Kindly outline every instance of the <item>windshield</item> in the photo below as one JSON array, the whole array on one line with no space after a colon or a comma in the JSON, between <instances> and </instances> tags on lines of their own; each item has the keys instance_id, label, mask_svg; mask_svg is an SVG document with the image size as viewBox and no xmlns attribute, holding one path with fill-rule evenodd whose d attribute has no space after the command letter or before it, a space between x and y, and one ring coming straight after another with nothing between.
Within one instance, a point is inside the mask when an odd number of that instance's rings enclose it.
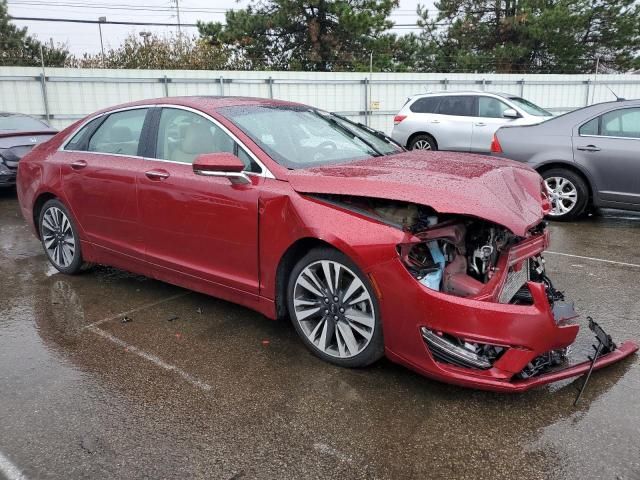
<instances>
[{"instance_id":1,"label":"windshield","mask_svg":"<svg viewBox=\"0 0 640 480\"><path fill-rule=\"evenodd\" d=\"M509 100L516 104L523 110L527 113L531 115L538 116L552 116L552 113L544 109L525 99L518 97L509 97Z\"/></svg>"},{"instance_id":2,"label":"windshield","mask_svg":"<svg viewBox=\"0 0 640 480\"><path fill-rule=\"evenodd\" d=\"M308 107L286 106L254 105L221 108L218 111L233 122L278 163L290 169L296 169L348 162L372 157L393 154L403 150L380 132L369 131L343 118Z\"/></svg>"},{"instance_id":3,"label":"windshield","mask_svg":"<svg viewBox=\"0 0 640 480\"><path fill-rule=\"evenodd\" d=\"M0 130L9 131L39 131L45 129L50 129L47 125L31 117L22 115L0 115Z\"/></svg>"}]
</instances>

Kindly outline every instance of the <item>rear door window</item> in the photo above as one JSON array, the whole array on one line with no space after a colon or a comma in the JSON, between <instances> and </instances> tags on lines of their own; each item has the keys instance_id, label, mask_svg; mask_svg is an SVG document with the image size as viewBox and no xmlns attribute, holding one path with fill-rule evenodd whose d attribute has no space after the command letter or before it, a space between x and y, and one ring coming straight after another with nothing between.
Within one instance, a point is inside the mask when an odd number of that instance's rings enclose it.
<instances>
[{"instance_id":1,"label":"rear door window","mask_svg":"<svg viewBox=\"0 0 640 480\"><path fill-rule=\"evenodd\" d=\"M438 112L439 114L456 116L475 116L474 109L475 101L475 97L471 95L464 96L453 96L443 97L439 105Z\"/></svg>"},{"instance_id":2,"label":"rear door window","mask_svg":"<svg viewBox=\"0 0 640 480\"><path fill-rule=\"evenodd\" d=\"M107 118L91 137L88 144L88 151L132 156L138 155L138 150L142 130L148 109L135 109L112 113Z\"/></svg>"},{"instance_id":3,"label":"rear door window","mask_svg":"<svg viewBox=\"0 0 640 480\"><path fill-rule=\"evenodd\" d=\"M636 138L640 139L640 108L625 108L606 113L602 115L601 126L601 135L606 136L630 138Z\"/></svg>"},{"instance_id":4,"label":"rear door window","mask_svg":"<svg viewBox=\"0 0 640 480\"><path fill-rule=\"evenodd\" d=\"M438 109L439 104L442 97L423 97L425 98L420 98L410 105L409 109L415 113L435 113Z\"/></svg>"}]
</instances>

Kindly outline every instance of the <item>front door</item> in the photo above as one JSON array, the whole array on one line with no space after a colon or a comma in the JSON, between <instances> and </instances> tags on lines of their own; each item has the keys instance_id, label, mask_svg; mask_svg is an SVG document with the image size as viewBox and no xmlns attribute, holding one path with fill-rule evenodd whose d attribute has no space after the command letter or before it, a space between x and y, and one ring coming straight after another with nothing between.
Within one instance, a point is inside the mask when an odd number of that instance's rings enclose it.
<instances>
[{"instance_id":1,"label":"front door","mask_svg":"<svg viewBox=\"0 0 640 480\"><path fill-rule=\"evenodd\" d=\"M147 260L162 269L164 279L173 272L181 274L183 279L190 277L249 293L258 294L258 199L263 177L250 174L252 182L247 185L234 185L226 178L207 177L194 174L192 164L198 155L204 153L229 152L238 155L247 165L246 172L256 172L261 168L254 164L248 155L220 125L194 111L175 108L163 108L157 118L155 147L146 160L146 166L139 176L139 202L141 225Z\"/></svg>"},{"instance_id":2,"label":"front door","mask_svg":"<svg viewBox=\"0 0 640 480\"><path fill-rule=\"evenodd\" d=\"M506 124L509 120L503 116L503 112L511 108L505 103L495 98L486 96L478 96L478 103L477 101L478 113L473 122L473 129L471 147L471 152L489 152L493 136L498 128Z\"/></svg>"},{"instance_id":3,"label":"front door","mask_svg":"<svg viewBox=\"0 0 640 480\"><path fill-rule=\"evenodd\" d=\"M64 151L55 154L60 157L62 182L67 202L90 243L142 259L143 254L139 226L139 215L136 194L136 178L145 166L145 162L138 152L142 148L140 140L148 109L136 108L117 112L95 119L77 133L65 147Z\"/></svg>"},{"instance_id":4,"label":"front door","mask_svg":"<svg viewBox=\"0 0 640 480\"><path fill-rule=\"evenodd\" d=\"M602 201L619 203L621 207L640 205L640 108L622 108L605 113L581 126L573 137L574 160L586 168L591 174L599 196ZM608 206L617 206L610 202Z\"/></svg>"}]
</instances>

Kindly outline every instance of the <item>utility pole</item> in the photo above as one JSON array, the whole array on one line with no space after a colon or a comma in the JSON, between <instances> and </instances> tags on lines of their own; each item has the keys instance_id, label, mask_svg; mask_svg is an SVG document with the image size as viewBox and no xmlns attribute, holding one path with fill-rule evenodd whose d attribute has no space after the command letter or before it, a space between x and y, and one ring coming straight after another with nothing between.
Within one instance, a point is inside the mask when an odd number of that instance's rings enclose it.
<instances>
[{"instance_id":1,"label":"utility pole","mask_svg":"<svg viewBox=\"0 0 640 480\"><path fill-rule=\"evenodd\" d=\"M181 0L172 0L175 2L176 8L177 21L178 31L178 36L181 37L181 25L180 8L179 1Z\"/></svg>"},{"instance_id":2,"label":"utility pole","mask_svg":"<svg viewBox=\"0 0 640 480\"><path fill-rule=\"evenodd\" d=\"M103 42L102 30L101 25L107 20L105 16L103 16L98 18L98 22L100 40L101 50L102 63L102 67L105 68L105 56Z\"/></svg>"}]
</instances>

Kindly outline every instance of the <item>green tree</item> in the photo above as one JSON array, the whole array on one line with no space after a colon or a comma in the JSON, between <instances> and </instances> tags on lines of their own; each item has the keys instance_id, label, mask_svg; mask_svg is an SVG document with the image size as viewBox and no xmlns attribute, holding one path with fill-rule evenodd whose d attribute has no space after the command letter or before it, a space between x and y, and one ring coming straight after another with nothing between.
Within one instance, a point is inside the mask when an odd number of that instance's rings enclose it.
<instances>
[{"instance_id":1,"label":"green tree","mask_svg":"<svg viewBox=\"0 0 640 480\"><path fill-rule=\"evenodd\" d=\"M200 36L213 45L229 45L233 50L233 56L246 69L274 69L320 71L369 70L369 52L374 52L374 69L391 68L396 61L394 48L398 39L387 32L393 24L387 17L398 4L398 0L253 0L246 8L227 12L225 25L218 23L199 23Z\"/></svg>"},{"instance_id":2,"label":"green tree","mask_svg":"<svg viewBox=\"0 0 640 480\"><path fill-rule=\"evenodd\" d=\"M101 54L86 54L79 58L73 58L67 63L73 66L85 68L157 69L181 69L192 70L205 69L212 70L230 68L230 60L225 48L218 46L214 46L200 39L190 37L183 35L175 37L163 37L156 35L151 35L144 39L132 34L127 37L121 45L114 49L107 50L103 59Z\"/></svg>"},{"instance_id":3,"label":"green tree","mask_svg":"<svg viewBox=\"0 0 640 480\"><path fill-rule=\"evenodd\" d=\"M41 47L46 66L64 66L69 54L66 48L62 46L52 47L42 43L27 34L27 28L19 28L10 22L8 13L6 0L0 0L0 65L10 66L36 66L41 64Z\"/></svg>"},{"instance_id":4,"label":"green tree","mask_svg":"<svg viewBox=\"0 0 640 480\"><path fill-rule=\"evenodd\" d=\"M435 3L437 15L432 18L424 8L418 8L423 30L419 37L419 48L427 51L423 58L430 58L431 70L485 72L576 73L593 72L598 58L604 71L623 72L639 64L640 40L640 4L633 0L441 0Z\"/></svg>"}]
</instances>

